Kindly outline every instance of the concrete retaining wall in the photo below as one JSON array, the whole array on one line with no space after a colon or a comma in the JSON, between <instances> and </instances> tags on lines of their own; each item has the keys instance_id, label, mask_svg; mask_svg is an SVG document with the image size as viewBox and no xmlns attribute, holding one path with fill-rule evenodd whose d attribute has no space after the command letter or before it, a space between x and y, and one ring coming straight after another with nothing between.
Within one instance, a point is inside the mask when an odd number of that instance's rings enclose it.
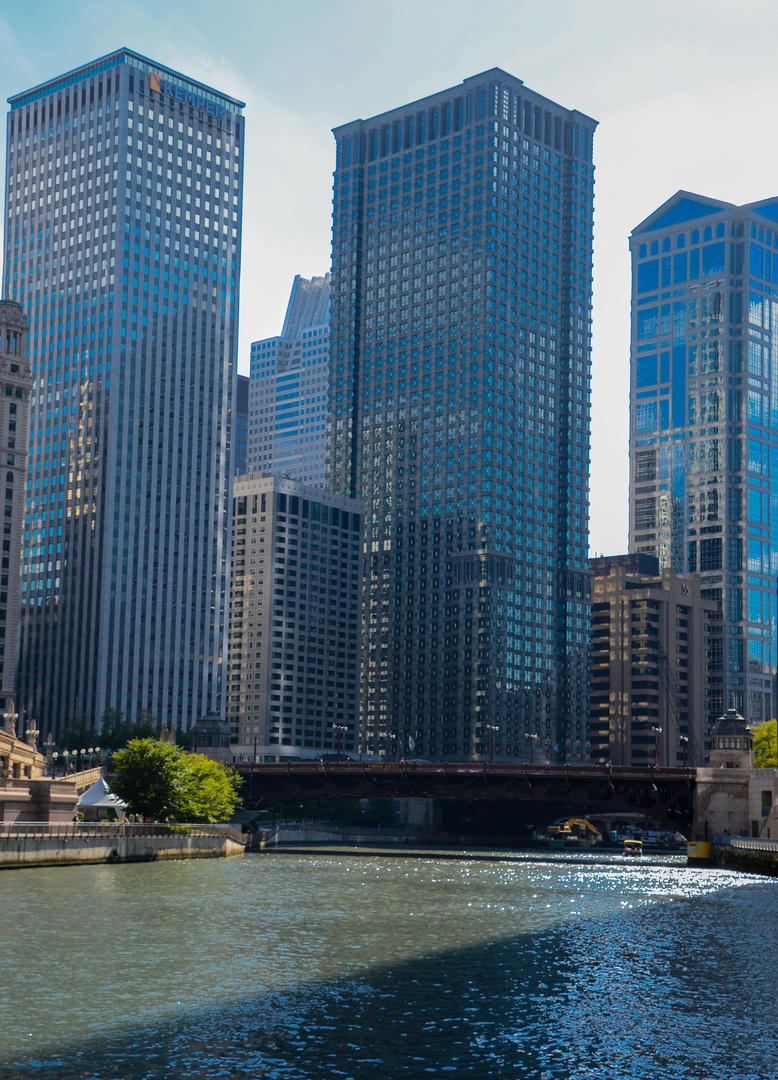
<instances>
[{"instance_id":1,"label":"concrete retaining wall","mask_svg":"<svg viewBox=\"0 0 778 1080\"><path fill-rule=\"evenodd\" d=\"M227 836L179 835L153 836L129 836L101 837L22 836L0 837L0 868L40 865L75 864L106 862L151 861L166 859L223 857L244 852L244 846Z\"/></svg>"}]
</instances>

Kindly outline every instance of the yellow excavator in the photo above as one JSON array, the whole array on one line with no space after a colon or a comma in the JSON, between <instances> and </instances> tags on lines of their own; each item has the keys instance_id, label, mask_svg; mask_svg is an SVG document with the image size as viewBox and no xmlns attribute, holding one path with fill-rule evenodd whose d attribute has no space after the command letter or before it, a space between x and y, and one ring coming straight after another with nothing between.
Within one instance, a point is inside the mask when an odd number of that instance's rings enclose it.
<instances>
[{"instance_id":1,"label":"yellow excavator","mask_svg":"<svg viewBox=\"0 0 778 1080\"><path fill-rule=\"evenodd\" d=\"M587 820L582 818L569 818L548 826L547 831L547 838L551 847L578 846L589 846L602 840L602 835L598 829Z\"/></svg>"}]
</instances>

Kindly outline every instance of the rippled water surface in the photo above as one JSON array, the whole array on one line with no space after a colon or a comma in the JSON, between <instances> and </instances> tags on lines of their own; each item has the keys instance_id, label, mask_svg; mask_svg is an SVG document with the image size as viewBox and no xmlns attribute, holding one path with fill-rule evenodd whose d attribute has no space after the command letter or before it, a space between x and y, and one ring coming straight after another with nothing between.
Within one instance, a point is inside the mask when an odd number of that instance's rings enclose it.
<instances>
[{"instance_id":1,"label":"rippled water surface","mask_svg":"<svg viewBox=\"0 0 778 1080\"><path fill-rule=\"evenodd\" d=\"M224 860L6 871L0 875L2 914L2 995L0 999L0 1077L72 1080L156 1080L167 1077L391 1080L402 1077L513 1077L542 1080L774 1080L778 1077L775 947L778 937L778 883L769 879L687 868L683 860L639 865L566 857L424 858L324 853L317 855L256 855Z\"/></svg>"}]
</instances>

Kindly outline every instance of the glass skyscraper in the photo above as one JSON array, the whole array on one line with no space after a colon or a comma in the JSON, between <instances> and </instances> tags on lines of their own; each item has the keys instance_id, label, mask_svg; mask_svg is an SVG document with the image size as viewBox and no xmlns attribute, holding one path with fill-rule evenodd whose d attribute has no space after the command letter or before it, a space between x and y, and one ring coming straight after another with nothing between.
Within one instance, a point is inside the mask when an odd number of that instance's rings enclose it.
<instances>
[{"instance_id":1,"label":"glass skyscraper","mask_svg":"<svg viewBox=\"0 0 778 1080\"><path fill-rule=\"evenodd\" d=\"M393 737L406 753L457 758L489 754L492 735L496 757L529 758L530 736L555 760L585 758L591 581L587 570L594 119L551 102L497 68L421 101L335 129L337 160L334 180L331 394L327 487L365 500L367 506L362 720L365 749L379 751Z\"/></svg>"},{"instance_id":2,"label":"glass skyscraper","mask_svg":"<svg viewBox=\"0 0 778 1080\"><path fill-rule=\"evenodd\" d=\"M631 378L631 420L630 549L658 556L661 566L702 575L702 596L718 609L711 623L709 670L712 719L733 706L753 724L771 718L776 654L776 587L778 575L778 500L770 482L778 473L778 353L774 339L778 330L778 203L774 198L740 207L680 190L634 230L630 241L633 267Z\"/></svg>"},{"instance_id":3,"label":"glass skyscraper","mask_svg":"<svg viewBox=\"0 0 778 1080\"><path fill-rule=\"evenodd\" d=\"M323 277L303 278L295 276L281 335L252 343L250 369L249 472L269 471L320 487L324 485L327 410L328 402L330 276L329 272Z\"/></svg>"},{"instance_id":4,"label":"glass skyscraper","mask_svg":"<svg viewBox=\"0 0 778 1080\"><path fill-rule=\"evenodd\" d=\"M233 405L240 259L243 103L124 49L11 98L8 118L4 297L19 302L29 322L29 356L32 366L31 450L23 540L22 627L18 702L47 734L78 714L99 727L103 710L114 707L133 719L142 708L168 724L187 726L211 708L221 710L220 678L226 643L230 501L229 418Z\"/></svg>"}]
</instances>

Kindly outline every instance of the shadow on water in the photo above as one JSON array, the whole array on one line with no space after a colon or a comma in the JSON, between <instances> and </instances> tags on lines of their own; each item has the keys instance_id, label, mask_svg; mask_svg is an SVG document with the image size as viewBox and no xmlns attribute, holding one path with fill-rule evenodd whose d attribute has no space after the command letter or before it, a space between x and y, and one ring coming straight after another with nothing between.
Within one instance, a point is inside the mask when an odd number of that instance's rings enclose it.
<instances>
[{"instance_id":1,"label":"shadow on water","mask_svg":"<svg viewBox=\"0 0 778 1080\"><path fill-rule=\"evenodd\" d=\"M520 1077L527 1080L765 1080L778 1076L775 1063L776 995L770 946L778 937L778 908L774 882L754 882L688 899L632 908L601 918L579 918L542 930L310 985L298 990L243 997L184 1017L94 1037L58 1055L54 1050L37 1059L0 1067L0 1076L22 1080L158 1080L162 1078L242 1078L388 1080L404 1077ZM105 1002L107 1024L115 1024L110 1001ZM100 994L100 987L85 987L77 991Z\"/></svg>"}]
</instances>

